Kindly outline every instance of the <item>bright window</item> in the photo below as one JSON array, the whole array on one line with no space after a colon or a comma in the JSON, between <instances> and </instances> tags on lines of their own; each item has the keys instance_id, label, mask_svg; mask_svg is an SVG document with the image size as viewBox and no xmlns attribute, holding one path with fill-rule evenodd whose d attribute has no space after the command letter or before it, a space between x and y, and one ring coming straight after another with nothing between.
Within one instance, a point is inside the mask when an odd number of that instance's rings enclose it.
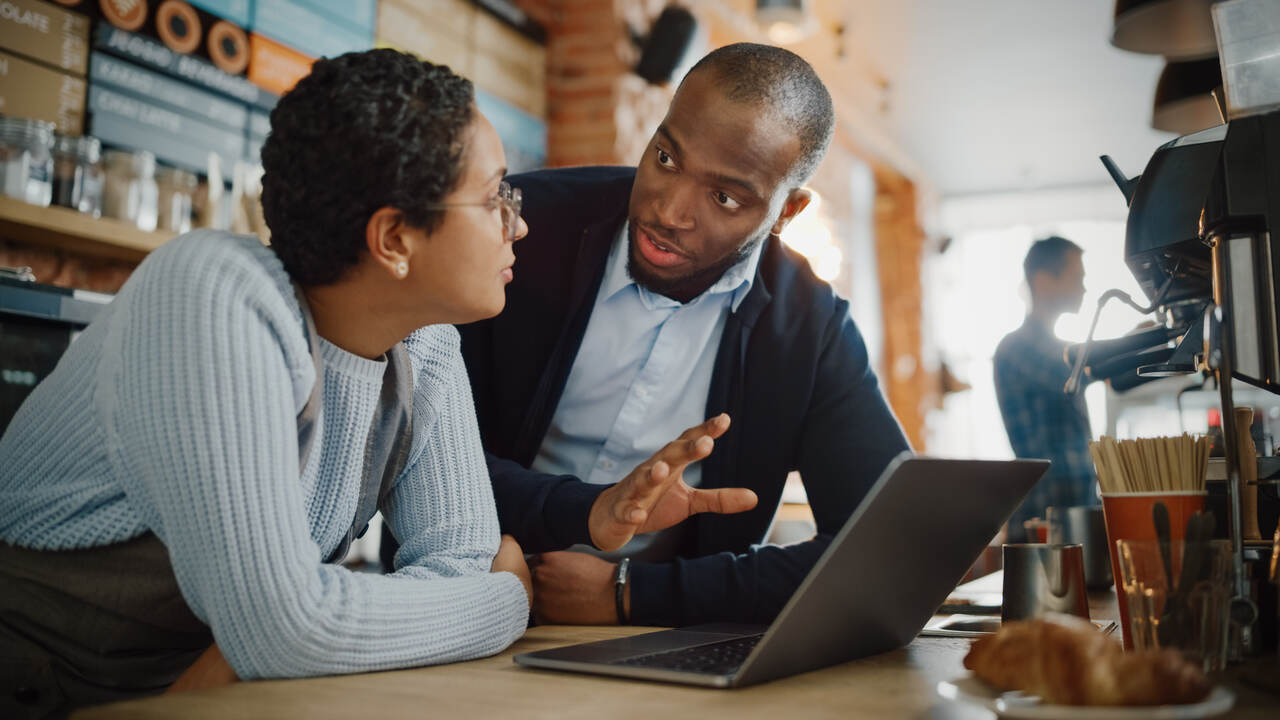
<instances>
[{"instance_id":1,"label":"bright window","mask_svg":"<svg viewBox=\"0 0 1280 720\"><path fill-rule=\"evenodd\" d=\"M926 270L926 322L941 357L956 378L971 385L971 389L946 395L941 408L928 417L928 452L945 456L1000 459L1013 457L996 402L992 372L992 355L1001 338L1021 325L1029 306L1029 292L1023 279L1022 262L1032 241L1055 233L1083 247L1086 295L1079 314L1062 316L1054 330L1059 337L1070 342L1084 341L1099 295L1114 286L1127 291L1138 303L1147 301L1123 261L1124 223L1119 221L1077 221L1034 226L1020 225L997 229L971 231L956 235L943 252L929 257ZM1148 318L1114 300L1105 307L1095 335L1098 339L1120 336ZM1085 392L1095 438L1106 430L1105 386L1097 382Z\"/></svg>"}]
</instances>

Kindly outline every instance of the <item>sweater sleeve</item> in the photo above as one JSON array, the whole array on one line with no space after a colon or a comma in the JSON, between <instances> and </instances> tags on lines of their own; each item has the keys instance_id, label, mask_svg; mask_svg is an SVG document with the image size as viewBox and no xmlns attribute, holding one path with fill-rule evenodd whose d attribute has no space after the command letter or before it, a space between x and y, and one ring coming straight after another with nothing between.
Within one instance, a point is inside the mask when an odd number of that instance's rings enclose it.
<instances>
[{"instance_id":1,"label":"sweater sleeve","mask_svg":"<svg viewBox=\"0 0 1280 720\"><path fill-rule=\"evenodd\" d=\"M488 573L499 544L499 524L466 373L459 350L457 331L452 326L440 325L417 330L405 343L415 365L414 445L410 465L381 508L388 524L400 544L395 561L396 574L421 577L428 576L450 577Z\"/></svg>"},{"instance_id":2,"label":"sweater sleeve","mask_svg":"<svg viewBox=\"0 0 1280 720\"><path fill-rule=\"evenodd\" d=\"M311 536L299 473L295 417L296 383L310 372L303 362L291 367L286 345L298 334L297 323L282 296L252 260L220 257L214 244L159 254L130 290L128 312L118 313L104 349L111 361L99 389L110 453L129 500L167 546L179 586L192 611L209 625L228 662L242 679L360 672L466 659L499 652L523 632L528 603L514 575L466 572L431 579L360 574L322 563L321 550ZM443 489L448 506L466 505L474 492Z\"/></svg>"}]
</instances>

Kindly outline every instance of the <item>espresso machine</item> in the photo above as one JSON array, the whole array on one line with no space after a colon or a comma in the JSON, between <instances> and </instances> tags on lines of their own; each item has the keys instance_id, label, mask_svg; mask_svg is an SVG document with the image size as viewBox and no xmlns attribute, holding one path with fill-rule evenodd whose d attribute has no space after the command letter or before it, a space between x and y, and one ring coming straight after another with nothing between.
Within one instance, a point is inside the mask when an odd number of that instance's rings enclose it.
<instances>
[{"instance_id":1,"label":"espresso machine","mask_svg":"<svg viewBox=\"0 0 1280 720\"><path fill-rule=\"evenodd\" d=\"M1158 377L1195 372L1213 376L1219 390L1226 471L1225 536L1231 541L1235 583L1231 612L1240 656L1277 652L1277 586L1280 582L1280 528L1270 537L1248 537L1242 511L1257 512L1252 500L1258 485L1241 483L1240 476L1257 477L1258 458L1240 456L1238 436L1250 429L1238 427L1234 416L1233 379L1280 396L1280 80L1280 12L1265 2L1226 2L1213 7L1225 88L1216 94L1225 124L1175 139L1157 149L1140 176L1128 179L1106 155L1101 159L1128 203L1124 259L1147 299L1146 306L1115 290L1102 300L1117 298L1158 319L1158 325L1115 340L1083 343L1067 353L1074 369L1069 391L1082 373L1107 381L1120 392Z\"/></svg>"},{"instance_id":2,"label":"espresso machine","mask_svg":"<svg viewBox=\"0 0 1280 720\"><path fill-rule=\"evenodd\" d=\"M1227 126L1200 217L1200 237L1211 251L1213 296L1204 316L1203 364L1217 376L1221 398L1230 527L1236 584L1231 617L1240 626L1243 651L1275 647L1274 622L1259 624L1271 631L1264 635L1255 632L1259 604L1269 605L1266 620L1276 620L1275 591L1275 559L1280 551L1280 530L1267 548L1259 538L1246 538L1243 510L1254 505L1243 501L1243 494L1256 495L1256 487L1245 486L1240 479L1246 463L1256 466L1257 458L1238 456L1237 436L1250 430L1236 426L1231 378L1280 395L1280 305L1276 287L1280 278L1280 109L1232 119ZM1247 475L1257 477L1253 467Z\"/></svg>"}]
</instances>

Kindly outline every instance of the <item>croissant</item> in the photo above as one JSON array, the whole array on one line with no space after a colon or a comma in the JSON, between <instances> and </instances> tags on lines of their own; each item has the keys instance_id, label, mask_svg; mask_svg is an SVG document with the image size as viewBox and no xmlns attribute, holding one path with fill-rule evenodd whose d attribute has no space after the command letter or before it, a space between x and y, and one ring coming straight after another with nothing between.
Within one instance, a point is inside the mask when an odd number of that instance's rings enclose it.
<instances>
[{"instance_id":1,"label":"croissant","mask_svg":"<svg viewBox=\"0 0 1280 720\"><path fill-rule=\"evenodd\" d=\"M975 640L964 660L964 666L986 683L1003 691L1018 690L1040 697L1045 703L1067 705L1152 705L1193 703L1205 699L1210 689L1210 684L1200 669L1170 649L1125 653L1119 645L1099 632L1090 622L1070 616L1055 616L1050 618L1005 623L997 633Z\"/></svg>"}]
</instances>

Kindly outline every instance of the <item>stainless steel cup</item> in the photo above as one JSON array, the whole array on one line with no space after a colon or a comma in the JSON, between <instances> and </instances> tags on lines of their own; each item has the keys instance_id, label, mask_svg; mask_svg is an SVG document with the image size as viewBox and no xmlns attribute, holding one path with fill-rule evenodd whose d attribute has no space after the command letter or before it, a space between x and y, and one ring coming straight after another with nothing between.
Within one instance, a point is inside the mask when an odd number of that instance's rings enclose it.
<instances>
[{"instance_id":1,"label":"stainless steel cup","mask_svg":"<svg viewBox=\"0 0 1280 720\"><path fill-rule=\"evenodd\" d=\"M1093 591L1109 588L1113 581L1111 563L1103 510L1101 506L1074 506L1065 508L1051 507L1047 510L1049 529L1048 542L1054 544L1079 544L1083 546L1083 558L1085 582L1087 587Z\"/></svg>"},{"instance_id":2,"label":"stainless steel cup","mask_svg":"<svg viewBox=\"0 0 1280 720\"><path fill-rule=\"evenodd\" d=\"M1084 577L1083 550L1081 545L1027 543L1023 544L1004 544L1003 549L1003 590L1002 621L1029 619L1039 617L1048 613L1064 613L1089 618L1088 596Z\"/></svg>"}]
</instances>

